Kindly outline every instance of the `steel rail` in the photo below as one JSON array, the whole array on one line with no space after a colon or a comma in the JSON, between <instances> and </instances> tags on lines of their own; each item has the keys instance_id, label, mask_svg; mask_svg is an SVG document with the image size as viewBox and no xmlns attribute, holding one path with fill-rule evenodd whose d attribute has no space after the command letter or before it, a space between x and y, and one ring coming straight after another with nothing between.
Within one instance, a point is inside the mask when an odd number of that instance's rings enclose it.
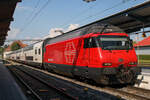
<instances>
[{"instance_id":1,"label":"steel rail","mask_svg":"<svg viewBox=\"0 0 150 100\"><path fill-rule=\"evenodd\" d=\"M114 92L120 94L116 96L121 96L119 97L124 96L129 97L133 99L140 100L150 100L149 98L142 96L131 93L121 90L113 88L105 87L104 86L103 90L106 90ZM100 88L102 87L98 87L96 88ZM144 90L144 89L143 88L143 90Z\"/></svg>"},{"instance_id":2,"label":"steel rail","mask_svg":"<svg viewBox=\"0 0 150 100\"><path fill-rule=\"evenodd\" d=\"M42 100L42 98L40 98L40 96L27 84L26 83L17 73L17 72L12 69L8 67L8 68L15 76L27 89L31 91L31 93L35 96L37 100Z\"/></svg>"},{"instance_id":3,"label":"steel rail","mask_svg":"<svg viewBox=\"0 0 150 100\"><path fill-rule=\"evenodd\" d=\"M150 90L142 88L135 87L129 86L127 87L125 87L121 89L121 90L131 93L142 96L143 97L149 98L150 100Z\"/></svg>"},{"instance_id":4,"label":"steel rail","mask_svg":"<svg viewBox=\"0 0 150 100\"><path fill-rule=\"evenodd\" d=\"M150 90L142 88L136 87L127 87L127 88L135 90L142 91L145 93L149 93L150 95Z\"/></svg>"},{"instance_id":5,"label":"steel rail","mask_svg":"<svg viewBox=\"0 0 150 100\"><path fill-rule=\"evenodd\" d=\"M33 72L32 74L27 72L28 71L25 71L17 67L15 68L23 72L33 78L39 81L49 87L52 88L65 95L71 99L74 100L78 100L78 97L73 97L73 96L66 93L65 92L63 89L58 89L60 88L55 87L48 83L44 80L40 78L33 75Z\"/></svg>"},{"instance_id":6,"label":"steel rail","mask_svg":"<svg viewBox=\"0 0 150 100\"><path fill-rule=\"evenodd\" d=\"M82 86L85 86L92 89L100 91L103 91L110 94L115 95L119 97L121 97L125 98L125 99L129 97L133 99L140 100L150 100L149 98L134 94L121 90L113 88L107 87L102 87L104 88L97 86L93 85L78 81L71 78L70 77L69 80L69 81ZM61 75L57 75L56 73L56 77L59 76ZM32 68L36 70L38 68ZM69 78L66 77L63 78L67 78L67 79ZM29 67L28 67L28 68L32 69ZM39 68L38 70L40 70ZM146 89L145 91L147 91Z\"/></svg>"},{"instance_id":7,"label":"steel rail","mask_svg":"<svg viewBox=\"0 0 150 100\"><path fill-rule=\"evenodd\" d=\"M138 100L150 100L149 98L138 95L134 94L121 90L107 87L105 89L113 92L118 93L119 96L123 96L123 95L130 98Z\"/></svg>"}]
</instances>

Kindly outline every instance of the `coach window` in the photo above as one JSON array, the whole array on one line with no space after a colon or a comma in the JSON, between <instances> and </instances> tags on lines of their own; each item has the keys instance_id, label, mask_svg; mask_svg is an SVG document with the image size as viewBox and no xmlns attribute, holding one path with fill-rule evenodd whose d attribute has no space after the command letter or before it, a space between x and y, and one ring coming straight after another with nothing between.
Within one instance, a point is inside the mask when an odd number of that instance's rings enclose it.
<instances>
[{"instance_id":1,"label":"coach window","mask_svg":"<svg viewBox=\"0 0 150 100\"><path fill-rule=\"evenodd\" d=\"M35 49L35 54L37 54L37 49Z\"/></svg>"},{"instance_id":2,"label":"coach window","mask_svg":"<svg viewBox=\"0 0 150 100\"><path fill-rule=\"evenodd\" d=\"M41 52L41 49L38 50L39 56Z\"/></svg>"}]
</instances>

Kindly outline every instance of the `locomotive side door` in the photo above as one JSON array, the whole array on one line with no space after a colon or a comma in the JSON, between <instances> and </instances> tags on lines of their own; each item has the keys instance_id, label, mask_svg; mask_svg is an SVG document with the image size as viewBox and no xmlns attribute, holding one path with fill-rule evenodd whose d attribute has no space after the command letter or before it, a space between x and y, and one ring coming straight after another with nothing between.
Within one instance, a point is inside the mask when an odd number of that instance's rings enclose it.
<instances>
[{"instance_id":1,"label":"locomotive side door","mask_svg":"<svg viewBox=\"0 0 150 100\"><path fill-rule=\"evenodd\" d=\"M99 59L100 55L100 52L98 48L99 46L98 45L98 41L96 41L96 37L91 37L89 43L89 66L88 64L89 68L93 68L99 66L100 64L99 65L99 61L100 57Z\"/></svg>"},{"instance_id":2,"label":"locomotive side door","mask_svg":"<svg viewBox=\"0 0 150 100\"><path fill-rule=\"evenodd\" d=\"M85 38L84 42L85 56L84 54L85 60L85 62L87 65L85 69L85 73L84 71L85 77L89 78L93 78L94 74L93 76L94 72L92 68L95 66L96 66L97 62L98 63L100 62L98 61L97 60L99 56L98 54L97 43L95 37L89 37L91 38L87 38L87 41Z\"/></svg>"},{"instance_id":3,"label":"locomotive side door","mask_svg":"<svg viewBox=\"0 0 150 100\"><path fill-rule=\"evenodd\" d=\"M94 60L97 55L96 56L97 52L97 46L96 42L95 37L89 37L91 38L86 38L84 42L84 47L85 53L84 51L85 55L83 55L85 58L85 62L87 65L87 67L89 67L94 64L92 63L95 63Z\"/></svg>"},{"instance_id":4,"label":"locomotive side door","mask_svg":"<svg viewBox=\"0 0 150 100\"><path fill-rule=\"evenodd\" d=\"M89 57L89 47L88 49L89 45L88 47L89 43L89 38L84 38L82 42L81 39L78 43L77 49L78 47L77 51L76 56L77 54L76 58L77 59L73 61L75 62L74 65L76 65L77 61L78 58L78 64L82 66L72 68L74 69L73 72L74 70L74 75L79 76L81 78L89 76L87 75L88 71Z\"/></svg>"},{"instance_id":5,"label":"locomotive side door","mask_svg":"<svg viewBox=\"0 0 150 100\"><path fill-rule=\"evenodd\" d=\"M92 38L85 38L84 41L83 49L84 47L83 52L83 60L85 67L84 68L83 75L82 76L86 78L89 78L89 74L88 76L89 71L90 57L90 49Z\"/></svg>"},{"instance_id":6,"label":"locomotive side door","mask_svg":"<svg viewBox=\"0 0 150 100\"><path fill-rule=\"evenodd\" d=\"M84 48L80 50L80 53L78 58L80 59L80 63L82 66L76 68L78 69L73 71L75 71L75 75L79 76L83 78L89 78L89 66L91 61L90 61L92 57L90 51L92 43L90 42L92 42L92 38L88 38L90 37L82 39L84 40L83 43L83 47L81 48ZM81 46L80 44L79 46Z\"/></svg>"},{"instance_id":7,"label":"locomotive side door","mask_svg":"<svg viewBox=\"0 0 150 100\"><path fill-rule=\"evenodd\" d=\"M89 63L89 62L90 58L89 60L90 56L89 53L90 55L90 47L89 49L90 45L90 40L91 42L90 38L85 38L84 40L84 44L83 48L84 48L83 54L83 58L85 65L85 67L88 67Z\"/></svg>"}]
</instances>

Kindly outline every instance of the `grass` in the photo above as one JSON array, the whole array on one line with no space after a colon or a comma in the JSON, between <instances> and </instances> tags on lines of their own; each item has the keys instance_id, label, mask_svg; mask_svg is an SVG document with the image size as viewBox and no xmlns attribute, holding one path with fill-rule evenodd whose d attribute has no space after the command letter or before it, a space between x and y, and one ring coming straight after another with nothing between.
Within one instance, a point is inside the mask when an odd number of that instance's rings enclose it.
<instances>
[{"instance_id":1,"label":"grass","mask_svg":"<svg viewBox=\"0 0 150 100\"><path fill-rule=\"evenodd\" d=\"M141 66L150 67L150 55L139 55L139 66Z\"/></svg>"},{"instance_id":2,"label":"grass","mask_svg":"<svg viewBox=\"0 0 150 100\"><path fill-rule=\"evenodd\" d=\"M140 60L150 60L150 55L138 55Z\"/></svg>"},{"instance_id":3,"label":"grass","mask_svg":"<svg viewBox=\"0 0 150 100\"><path fill-rule=\"evenodd\" d=\"M150 67L150 60L139 60L139 65L138 63L139 66Z\"/></svg>"},{"instance_id":4,"label":"grass","mask_svg":"<svg viewBox=\"0 0 150 100\"><path fill-rule=\"evenodd\" d=\"M143 63L148 64L149 63L150 65L150 60L139 60L139 63Z\"/></svg>"}]
</instances>

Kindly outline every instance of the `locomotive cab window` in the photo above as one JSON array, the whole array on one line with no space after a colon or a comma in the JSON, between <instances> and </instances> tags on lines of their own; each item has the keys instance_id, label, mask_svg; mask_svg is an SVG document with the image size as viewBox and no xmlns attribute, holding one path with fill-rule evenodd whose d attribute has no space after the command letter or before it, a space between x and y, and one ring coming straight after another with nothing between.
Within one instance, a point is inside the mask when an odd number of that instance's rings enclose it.
<instances>
[{"instance_id":1,"label":"locomotive cab window","mask_svg":"<svg viewBox=\"0 0 150 100\"><path fill-rule=\"evenodd\" d=\"M89 48L89 38L85 38L84 41L84 48Z\"/></svg>"},{"instance_id":2,"label":"locomotive cab window","mask_svg":"<svg viewBox=\"0 0 150 100\"><path fill-rule=\"evenodd\" d=\"M91 37L93 38L85 38L84 41L84 48L93 48L98 47L96 41L95 37Z\"/></svg>"}]
</instances>

